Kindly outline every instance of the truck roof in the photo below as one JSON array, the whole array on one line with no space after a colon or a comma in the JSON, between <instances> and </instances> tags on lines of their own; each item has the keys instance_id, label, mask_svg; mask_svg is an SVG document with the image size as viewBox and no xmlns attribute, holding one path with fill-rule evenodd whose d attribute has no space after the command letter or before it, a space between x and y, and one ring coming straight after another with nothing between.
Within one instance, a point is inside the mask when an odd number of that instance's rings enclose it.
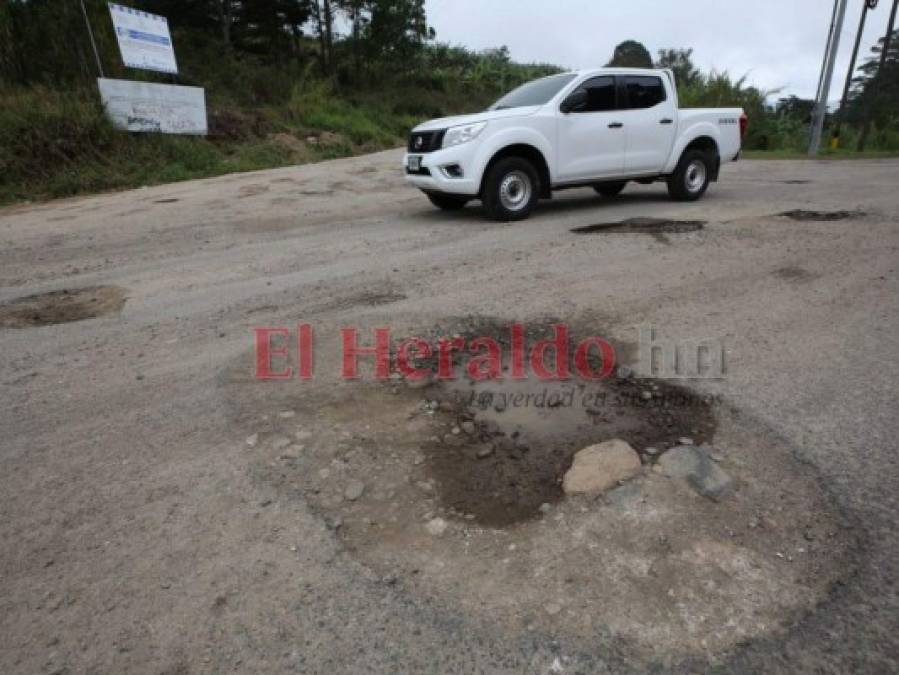
<instances>
[{"instance_id":1,"label":"truck roof","mask_svg":"<svg viewBox=\"0 0 899 675\"><path fill-rule=\"evenodd\" d=\"M603 67L597 68L582 69L571 71L567 74L574 74L578 76L609 74L622 74L645 75L658 75L665 72L671 72L665 69L632 68L626 67Z\"/></svg>"}]
</instances>

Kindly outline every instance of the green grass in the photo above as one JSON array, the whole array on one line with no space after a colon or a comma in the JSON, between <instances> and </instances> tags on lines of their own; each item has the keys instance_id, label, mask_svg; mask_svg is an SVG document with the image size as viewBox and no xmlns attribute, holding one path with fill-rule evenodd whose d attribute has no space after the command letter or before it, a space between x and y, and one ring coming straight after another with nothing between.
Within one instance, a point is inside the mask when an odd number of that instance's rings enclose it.
<instances>
[{"instance_id":1,"label":"green grass","mask_svg":"<svg viewBox=\"0 0 899 675\"><path fill-rule=\"evenodd\" d=\"M88 90L62 93L40 88L24 91L0 92L0 148L0 204L38 200L307 163L401 146L408 129L417 122L413 116L393 114L388 108L372 103L347 102L324 90L296 91L285 104L251 107L223 104L210 108L210 136L206 138L150 134L131 134L113 129L105 117L94 92Z\"/></svg>"}]
</instances>

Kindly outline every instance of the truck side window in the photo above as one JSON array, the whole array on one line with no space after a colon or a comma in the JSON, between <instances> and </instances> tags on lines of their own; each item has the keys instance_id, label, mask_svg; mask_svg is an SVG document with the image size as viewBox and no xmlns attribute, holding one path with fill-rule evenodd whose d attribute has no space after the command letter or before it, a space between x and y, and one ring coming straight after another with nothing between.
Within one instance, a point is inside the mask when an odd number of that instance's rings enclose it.
<instances>
[{"instance_id":1,"label":"truck side window","mask_svg":"<svg viewBox=\"0 0 899 675\"><path fill-rule=\"evenodd\" d=\"M666 100L666 94L661 78L650 76L629 76L624 78L624 86L627 100L626 109L644 109L653 107Z\"/></svg>"},{"instance_id":2,"label":"truck side window","mask_svg":"<svg viewBox=\"0 0 899 675\"><path fill-rule=\"evenodd\" d=\"M574 113L583 113L611 111L616 109L616 89L615 78L611 76L601 76L587 80L576 90L576 94L586 93L585 100L570 110Z\"/></svg>"}]
</instances>

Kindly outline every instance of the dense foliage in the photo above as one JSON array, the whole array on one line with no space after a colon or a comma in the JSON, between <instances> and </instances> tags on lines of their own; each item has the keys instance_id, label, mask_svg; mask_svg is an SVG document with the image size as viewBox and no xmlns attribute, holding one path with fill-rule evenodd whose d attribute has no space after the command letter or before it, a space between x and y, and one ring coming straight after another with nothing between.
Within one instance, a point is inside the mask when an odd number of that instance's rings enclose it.
<instances>
[{"instance_id":1,"label":"dense foliage","mask_svg":"<svg viewBox=\"0 0 899 675\"><path fill-rule=\"evenodd\" d=\"M482 109L505 92L524 81L560 70L550 65L514 63L505 47L479 52L439 43L426 17L423 0L125 0L126 4L169 17L178 59L177 78L123 67L105 0L84 0L106 77L180 83L206 88L211 132L207 139L116 133L103 116L96 92L97 67L78 0L0 0L0 201L67 194L318 160L393 147L401 143L411 125L424 118ZM769 150L802 150L807 138L810 102L789 98L769 106L770 95L724 73L701 73L692 62L692 49L662 49L654 64L646 47L632 40L620 44L609 62L618 65L672 68L677 75L682 106L743 106L752 118L747 148ZM872 147L899 151L898 115L899 43L896 39L880 83L872 85L877 61L862 64L845 117L844 138L850 138L868 101L875 109Z\"/></svg>"}]
</instances>

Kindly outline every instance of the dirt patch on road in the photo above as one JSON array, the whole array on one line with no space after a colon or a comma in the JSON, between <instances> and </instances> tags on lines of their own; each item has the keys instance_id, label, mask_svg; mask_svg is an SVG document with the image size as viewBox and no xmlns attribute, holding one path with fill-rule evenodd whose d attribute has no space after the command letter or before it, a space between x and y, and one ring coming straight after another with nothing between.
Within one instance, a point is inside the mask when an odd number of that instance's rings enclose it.
<instances>
[{"instance_id":1,"label":"dirt patch on road","mask_svg":"<svg viewBox=\"0 0 899 675\"><path fill-rule=\"evenodd\" d=\"M676 234L696 231L703 229L705 221L682 221L652 218L633 218L617 222L602 223L574 228L570 231L577 234L606 234L625 233L648 234Z\"/></svg>"},{"instance_id":2,"label":"dirt patch on road","mask_svg":"<svg viewBox=\"0 0 899 675\"><path fill-rule=\"evenodd\" d=\"M96 317L121 311L126 301L126 293L124 289L116 286L96 286L78 289L67 289L23 297L0 305L0 328L24 328L72 322Z\"/></svg>"},{"instance_id":3,"label":"dirt patch on road","mask_svg":"<svg viewBox=\"0 0 899 675\"><path fill-rule=\"evenodd\" d=\"M851 540L815 475L777 437L714 399L669 383L615 376L606 382L538 382L501 379L473 384L466 379L410 384L395 374L385 382L275 383L253 380L251 355L224 374L222 382L239 442L245 445L260 492L303 501L319 514L348 552L392 585L464 616L470 614L501 625L512 633L546 635L587 651L601 637L619 639L622 647L653 661L719 654L750 638L784 629L815 607L849 568ZM576 449L613 438L623 438L638 451L644 467L637 477L598 498L564 497L558 484ZM715 463L734 478L734 492L718 502L700 495L685 481L668 478L655 468L660 454L686 440L707 446ZM460 321L458 333L503 336L489 320L476 326Z\"/></svg>"},{"instance_id":4,"label":"dirt patch on road","mask_svg":"<svg viewBox=\"0 0 899 675\"><path fill-rule=\"evenodd\" d=\"M803 210L799 209L780 213L779 216L802 222L809 221L820 221L827 222L863 218L866 214L862 211L845 211L841 210L835 211L825 211Z\"/></svg>"}]
</instances>

